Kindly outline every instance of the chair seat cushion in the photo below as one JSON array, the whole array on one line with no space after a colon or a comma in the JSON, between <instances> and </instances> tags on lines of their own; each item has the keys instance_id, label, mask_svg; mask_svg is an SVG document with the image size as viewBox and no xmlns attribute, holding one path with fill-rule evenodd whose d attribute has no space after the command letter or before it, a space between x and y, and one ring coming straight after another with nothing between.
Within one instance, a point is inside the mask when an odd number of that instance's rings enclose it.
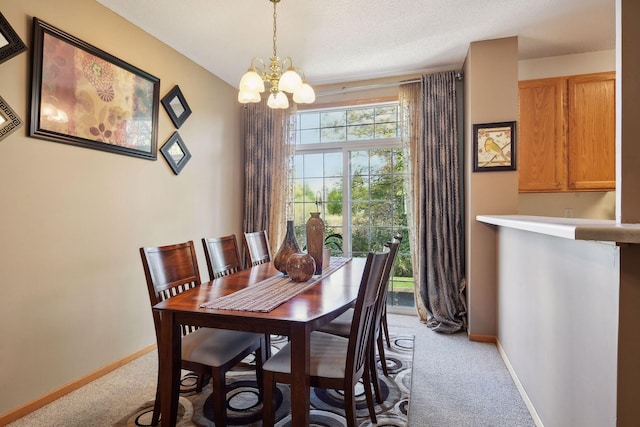
<instances>
[{"instance_id":1,"label":"chair seat cushion","mask_svg":"<svg viewBox=\"0 0 640 427\"><path fill-rule=\"evenodd\" d=\"M221 329L207 328L200 328L182 338L182 359L214 367L221 366L236 356L257 341L261 339L262 334Z\"/></svg>"},{"instance_id":2,"label":"chair seat cushion","mask_svg":"<svg viewBox=\"0 0 640 427\"><path fill-rule=\"evenodd\" d=\"M323 327L318 330L325 332L344 337L348 337L350 336L352 320L354 312L353 308L350 308L342 314Z\"/></svg>"},{"instance_id":3,"label":"chair seat cushion","mask_svg":"<svg viewBox=\"0 0 640 427\"><path fill-rule=\"evenodd\" d=\"M349 340L343 337L321 332L315 331L310 334L310 374L312 377L335 378L344 378L345 374L347 351ZM289 343L265 362L262 369L281 373L290 373L291 347Z\"/></svg>"}]
</instances>

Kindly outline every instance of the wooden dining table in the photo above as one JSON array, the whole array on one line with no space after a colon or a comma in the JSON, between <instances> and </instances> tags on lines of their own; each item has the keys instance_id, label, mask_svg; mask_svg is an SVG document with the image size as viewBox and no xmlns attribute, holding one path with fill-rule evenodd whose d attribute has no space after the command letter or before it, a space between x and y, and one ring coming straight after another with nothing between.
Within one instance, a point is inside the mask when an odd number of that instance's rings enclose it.
<instances>
[{"instance_id":1,"label":"wooden dining table","mask_svg":"<svg viewBox=\"0 0 640 427\"><path fill-rule=\"evenodd\" d=\"M309 426L310 386L309 370L310 366L310 333L325 325L348 309L356 299L366 260L365 258L354 258L301 293L268 312L245 311L202 308L201 305L254 285L257 293L261 282L281 273L270 263L261 264L239 272L203 284L157 304L152 308L160 312L162 317L161 334L159 348L159 384L161 404L161 426L175 426L177 416L181 365L181 324L289 336L292 354L291 361L292 380L291 385L291 410L292 426Z\"/></svg>"}]
</instances>

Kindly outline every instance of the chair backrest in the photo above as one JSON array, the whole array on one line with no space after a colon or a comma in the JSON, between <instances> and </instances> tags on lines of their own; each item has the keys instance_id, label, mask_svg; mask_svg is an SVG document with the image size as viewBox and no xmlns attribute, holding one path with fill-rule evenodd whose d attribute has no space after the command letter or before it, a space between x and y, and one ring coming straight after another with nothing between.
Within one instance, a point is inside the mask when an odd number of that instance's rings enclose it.
<instances>
[{"instance_id":1,"label":"chair backrest","mask_svg":"<svg viewBox=\"0 0 640 427\"><path fill-rule=\"evenodd\" d=\"M202 240L210 279L222 277L236 272L241 269L241 263L236 236L234 234L217 238L203 238Z\"/></svg>"},{"instance_id":2,"label":"chair backrest","mask_svg":"<svg viewBox=\"0 0 640 427\"><path fill-rule=\"evenodd\" d=\"M383 273L382 284L378 298L374 321L374 339L377 338L380 332L381 320L387 300L388 290L388 284L390 276L402 238L401 234L397 233L392 240L384 245L389 248L389 256Z\"/></svg>"},{"instance_id":3,"label":"chair backrest","mask_svg":"<svg viewBox=\"0 0 640 427\"><path fill-rule=\"evenodd\" d=\"M201 284L195 249L193 241L189 242L157 247L147 247L139 248L145 273L151 306L189 289ZM161 318L159 313L153 310L154 324L158 341L161 327ZM183 335L197 328L190 326L183 326Z\"/></svg>"},{"instance_id":4,"label":"chair backrest","mask_svg":"<svg viewBox=\"0 0 640 427\"><path fill-rule=\"evenodd\" d=\"M368 356L368 350L369 338L372 332L373 322L377 304L377 297L381 289L385 267L390 253L387 251L383 253L369 253L367 259L354 309L349 340L348 355L346 367L346 375L351 375L351 381L354 383L360 379L364 371L365 366L365 362Z\"/></svg>"},{"instance_id":5,"label":"chair backrest","mask_svg":"<svg viewBox=\"0 0 640 427\"><path fill-rule=\"evenodd\" d=\"M270 247L266 230L251 232L244 232L244 238L246 259L247 265L253 266L271 261L271 254Z\"/></svg>"}]
</instances>

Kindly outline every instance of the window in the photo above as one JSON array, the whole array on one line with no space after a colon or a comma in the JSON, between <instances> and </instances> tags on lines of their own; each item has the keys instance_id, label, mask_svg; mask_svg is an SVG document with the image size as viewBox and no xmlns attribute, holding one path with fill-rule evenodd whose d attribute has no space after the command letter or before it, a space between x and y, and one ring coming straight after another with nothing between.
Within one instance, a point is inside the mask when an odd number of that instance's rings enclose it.
<instances>
[{"instance_id":1,"label":"window","mask_svg":"<svg viewBox=\"0 0 640 427\"><path fill-rule=\"evenodd\" d=\"M302 248L306 242L305 227L310 212L320 212L325 224L326 243L335 256L364 257L370 251L380 251L395 232L401 232L404 238L396 259L394 271L390 280L389 306L414 307L412 270L409 250L407 216L405 206L405 181L407 177L404 154L400 140L399 129L398 102L340 108L304 111L297 114L296 139L296 151L294 163L294 221L297 239Z\"/></svg>"}]
</instances>

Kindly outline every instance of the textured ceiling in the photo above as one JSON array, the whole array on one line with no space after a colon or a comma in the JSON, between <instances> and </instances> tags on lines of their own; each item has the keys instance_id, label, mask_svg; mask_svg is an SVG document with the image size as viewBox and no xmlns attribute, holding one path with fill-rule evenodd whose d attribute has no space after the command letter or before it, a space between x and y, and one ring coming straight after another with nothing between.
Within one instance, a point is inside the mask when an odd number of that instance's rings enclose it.
<instances>
[{"instance_id":1,"label":"textured ceiling","mask_svg":"<svg viewBox=\"0 0 640 427\"><path fill-rule=\"evenodd\" d=\"M292 57L296 66L303 69L309 82L313 85L354 81L381 77L396 76L437 69L461 66L471 42L513 36L519 36L519 59L527 59L609 49L615 49L615 0L308 0L281 0L277 7L278 55ZM268 0L96 0L178 51L236 88L252 57L259 57L266 61L272 55L272 3Z\"/></svg>"}]
</instances>

